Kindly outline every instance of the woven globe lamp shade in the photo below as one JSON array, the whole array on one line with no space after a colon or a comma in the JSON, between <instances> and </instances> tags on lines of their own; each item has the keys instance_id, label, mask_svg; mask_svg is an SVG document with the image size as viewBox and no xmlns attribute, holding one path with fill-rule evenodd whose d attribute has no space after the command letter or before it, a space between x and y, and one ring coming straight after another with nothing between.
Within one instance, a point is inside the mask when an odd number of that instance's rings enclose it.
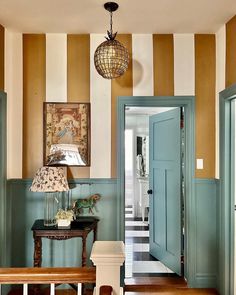
<instances>
[{"instance_id":1,"label":"woven globe lamp shade","mask_svg":"<svg viewBox=\"0 0 236 295\"><path fill-rule=\"evenodd\" d=\"M94 61L95 67L97 71L103 78L110 79L118 78L124 74L128 67L129 61L129 56L128 51L119 41L115 40L107 40L100 44L97 48L94 55Z\"/></svg>"}]
</instances>

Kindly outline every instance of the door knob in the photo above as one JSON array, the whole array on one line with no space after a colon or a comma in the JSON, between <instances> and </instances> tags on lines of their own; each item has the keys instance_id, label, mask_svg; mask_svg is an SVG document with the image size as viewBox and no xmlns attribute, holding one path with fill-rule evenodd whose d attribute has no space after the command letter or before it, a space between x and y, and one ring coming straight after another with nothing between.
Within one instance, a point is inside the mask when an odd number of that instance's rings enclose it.
<instances>
[{"instance_id":1,"label":"door knob","mask_svg":"<svg viewBox=\"0 0 236 295\"><path fill-rule=\"evenodd\" d=\"M149 189L147 192L147 194L152 194L153 193L152 189Z\"/></svg>"}]
</instances>

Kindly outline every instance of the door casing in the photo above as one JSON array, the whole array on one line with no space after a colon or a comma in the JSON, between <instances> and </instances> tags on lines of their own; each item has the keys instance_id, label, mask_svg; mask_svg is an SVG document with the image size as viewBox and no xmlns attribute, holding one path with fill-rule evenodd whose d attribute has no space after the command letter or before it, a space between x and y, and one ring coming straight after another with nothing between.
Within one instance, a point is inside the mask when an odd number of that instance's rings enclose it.
<instances>
[{"instance_id":1,"label":"door casing","mask_svg":"<svg viewBox=\"0 0 236 295\"><path fill-rule=\"evenodd\" d=\"M220 197L219 216L220 216L218 224L219 228L219 292L223 295L234 294L234 271L234 227L234 214L235 172L234 158L235 156L235 141L234 143L235 133L234 122L236 118L232 101L236 98L236 84L220 92L219 108L220 110L220 182Z\"/></svg>"},{"instance_id":2,"label":"door casing","mask_svg":"<svg viewBox=\"0 0 236 295\"><path fill-rule=\"evenodd\" d=\"M125 240L125 192L124 188L125 184L125 150L124 146L125 118L125 107L184 107L185 115L185 140L186 144L185 149L185 157L186 161L185 172L186 196L188 196L185 201L185 231L186 235L184 249L185 263L184 261L185 277L188 282L188 287L194 287L194 276L196 264L196 218L194 186L193 179L194 181L195 167L195 96L124 96L117 98L117 195L117 240Z\"/></svg>"}]
</instances>

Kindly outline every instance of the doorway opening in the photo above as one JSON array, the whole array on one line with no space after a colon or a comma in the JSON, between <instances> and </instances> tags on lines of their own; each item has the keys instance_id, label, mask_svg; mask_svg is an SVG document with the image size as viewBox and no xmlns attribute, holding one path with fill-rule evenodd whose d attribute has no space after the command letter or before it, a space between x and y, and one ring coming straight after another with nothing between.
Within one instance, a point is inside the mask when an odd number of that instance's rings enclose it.
<instances>
[{"instance_id":1,"label":"doorway opening","mask_svg":"<svg viewBox=\"0 0 236 295\"><path fill-rule=\"evenodd\" d=\"M167 261L168 266L162 261L162 257L159 258L158 254L150 255L150 218L152 218L151 222L155 227L156 218L153 219L153 215L149 209L150 188L149 175L150 160L151 162L153 157L149 157L149 119L162 113L165 113L178 108L174 107L137 107L129 106L125 108L125 129L124 133L125 151L125 179L124 183L125 207L125 243L126 247L125 278L138 277L161 277L166 276L171 277L178 276L175 272L175 268L171 269ZM178 201L179 211L178 218L180 219L179 226L179 238L180 248L178 253L181 270L178 274L184 275L184 222L185 218L184 214L185 202L185 140L184 107L178 107L179 115L179 131L180 140L178 141L180 154L179 157L178 168L180 172L177 177L179 177L178 187L179 193L175 196L181 200ZM153 141L151 138L151 145Z\"/></svg>"},{"instance_id":2,"label":"doorway opening","mask_svg":"<svg viewBox=\"0 0 236 295\"><path fill-rule=\"evenodd\" d=\"M196 259L195 238L196 240L195 221L196 215L194 183L193 181L195 170L195 109L194 96L144 96L129 96L125 97L118 97L117 102L117 196L117 239L125 241L125 150L124 146L125 138L125 107L184 107L185 135L185 190L186 194L185 203L185 214L184 219L185 223L184 240L184 277L188 283L189 286L194 286L196 279L195 275L197 262Z\"/></svg>"}]
</instances>

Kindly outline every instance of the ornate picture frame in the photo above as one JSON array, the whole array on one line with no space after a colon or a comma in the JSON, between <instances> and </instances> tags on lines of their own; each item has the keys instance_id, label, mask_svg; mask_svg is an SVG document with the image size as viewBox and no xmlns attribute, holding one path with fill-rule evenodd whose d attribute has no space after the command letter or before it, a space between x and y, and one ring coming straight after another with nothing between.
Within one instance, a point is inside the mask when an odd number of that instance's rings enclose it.
<instances>
[{"instance_id":1,"label":"ornate picture frame","mask_svg":"<svg viewBox=\"0 0 236 295\"><path fill-rule=\"evenodd\" d=\"M44 142L43 146L44 152L44 165L55 166L90 166L90 103L83 103L73 102L69 103L53 102L44 102L44 118L43 122Z\"/></svg>"}]
</instances>

